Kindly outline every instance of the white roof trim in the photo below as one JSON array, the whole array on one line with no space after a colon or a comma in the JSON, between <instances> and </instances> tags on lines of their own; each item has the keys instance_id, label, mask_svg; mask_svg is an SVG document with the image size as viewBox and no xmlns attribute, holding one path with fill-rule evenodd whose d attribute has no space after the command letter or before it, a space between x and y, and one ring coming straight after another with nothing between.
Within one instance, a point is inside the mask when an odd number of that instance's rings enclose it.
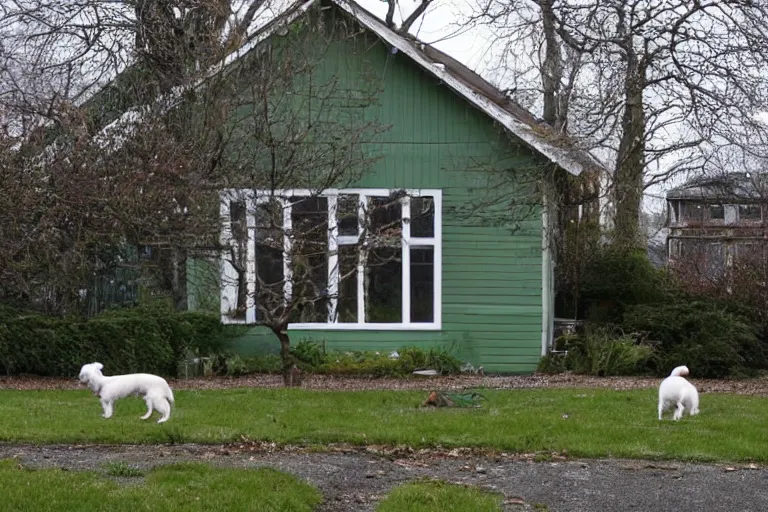
<instances>
[{"instance_id":1,"label":"white roof trim","mask_svg":"<svg viewBox=\"0 0 768 512\"><path fill-rule=\"evenodd\" d=\"M486 97L478 93L447 71L444 64L432 62L412 46L412 42L388 28L376 17L350 1L342 0L330 0L383 40L405 54L420 66L441 80L457 93L537 151L571 174L578 176L585 170L584 164L571 156L571 151L553 144L548 141L531 127ZM265 29L238 49L226 56L222 62L211 67L206 74L189 87L197 88L208 79L242 57L268 38L277 30L291 23L306 12L317 0L308 0L294 10L284 19ZM103 128L97 136L97 140L104 140L107 134L123 124L132 124L141 121L141 107L128 110L116 120ZM166 108L171 109L177 102L184 88L176 88L166 97L158 101L168 101ZM582 152L593 161L596 166L604 167L596 158L587 151ZM116 150L119 146L110 148Z\"/></svg>"},{"instance_id":2,"label":"white roof trim","mask_svg":"<svg viewBox=\"0 0 768 512\"><path fill-rule=\"evenodd\" d=\"M528 125L520 121L501 107L487 98L479 94L448 72L443 64L432 62L418 51L414 49L410 41L383 25L379 19L362 9L358 9L355 5L343 0L331 0L367 28L391 45L407 55L424 69L432 73L459 94L533 148L570 173L577 176L584 171L584 165L569 155L569 151L552 144L539 135ZM595 165L601 165L596 160Z\"/></svg>"}]
</instances>

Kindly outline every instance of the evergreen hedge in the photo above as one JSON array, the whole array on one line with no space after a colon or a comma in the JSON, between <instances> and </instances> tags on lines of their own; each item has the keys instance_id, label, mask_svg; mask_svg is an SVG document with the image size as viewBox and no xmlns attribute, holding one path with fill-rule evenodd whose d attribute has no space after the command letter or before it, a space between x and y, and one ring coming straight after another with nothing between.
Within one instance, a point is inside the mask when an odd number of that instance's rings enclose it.
<instances>
[{"instance_id":1,"label":"evergreen hedge","mask_svg":"<svg viewBox=\"0 0 768 512\"><path fill-rule=\"evenodd\" d=\"M7 375L31 374L42 376L76 377L83 364L98 361L104 364L106 373L110 375L128 373L145 372L168 376L176 376L180 364L188 352L206 355L222 351L228 333L217 316L192 312L178 313L167 307L140 306L135 308L110 311L89 320L53 318L36 314L0 309L0 371Z\"/></svg>"}]
</instances>

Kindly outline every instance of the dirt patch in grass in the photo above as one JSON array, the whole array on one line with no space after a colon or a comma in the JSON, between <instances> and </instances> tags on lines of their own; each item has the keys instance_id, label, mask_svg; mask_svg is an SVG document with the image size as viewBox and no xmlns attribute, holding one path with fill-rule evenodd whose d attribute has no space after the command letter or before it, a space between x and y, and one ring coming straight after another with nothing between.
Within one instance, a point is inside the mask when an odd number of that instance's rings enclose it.
<instances>
[{"instance_id":1,"label":"dirt patch in grass","mask_svg":"<svg viewBox=\"0 0 768 512\"><path fill-rule=\"evenodd\" d=\"M569 374L553 375L507 376L468 376L397 379L372 379L310 375L305 379L303 387L307 389L326 390L417 390L478 388L501 389L558 388L580 387L622 390L656 388L662 379L645 377L597 377ZM246 387L278 388L283 386L281 375L254 375L237 378L213 377L202 379L179 379L169 381L173 389L220 389ZM768 397L768 376L753 379L723 380L697 379L691 378L701 393L718 392ZM18 377L0 377L0 389L32 390L37 389L77 389L83 387L75 378L69 379L22 376Z\"/></svg>"}]
</instances>

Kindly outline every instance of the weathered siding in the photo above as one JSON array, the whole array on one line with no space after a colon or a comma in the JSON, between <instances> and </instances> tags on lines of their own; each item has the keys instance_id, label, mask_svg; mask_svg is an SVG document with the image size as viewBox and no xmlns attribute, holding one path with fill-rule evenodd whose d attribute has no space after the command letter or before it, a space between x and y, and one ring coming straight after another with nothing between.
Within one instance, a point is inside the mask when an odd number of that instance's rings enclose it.
<instances>
[{"instance_id":1,"label":"weathered siding","mask_svg":"<svg viewBox=\"0 0 768 512\"><path fill-rule=\"evenodd\" d=\"M327 349L350 350L389 350L408 345L435 345L452 346L462 358L493 372L523 373L535 370L541 348L542 288L541 217L537 211L519 219L519 228L513 233L510 227L494 227L488 215L469 218L455 210L487 196L492 188L494 194L514 192L514 187L499 187L499 176L513 177L531 166L535 160L529 152L510 143L490 119L400 54L391 54L383 44L369 37L360 36L355 40L333 44L319 70L322 78L336 76L346 83L354 84L364 70L374 69L374 79L382 91L377 105L368 109L367 116L391 127L371 149L383 156L355 186L370 188L431 188L443 190L443 238L442 331L291 331L293 343L307 338L325 343ZM266 342L277 351L277 342L260 327L236 343L240 352L261 352ZM531 188L527 178L516 185L520 189Z\"/></svg>"}]
</instances>

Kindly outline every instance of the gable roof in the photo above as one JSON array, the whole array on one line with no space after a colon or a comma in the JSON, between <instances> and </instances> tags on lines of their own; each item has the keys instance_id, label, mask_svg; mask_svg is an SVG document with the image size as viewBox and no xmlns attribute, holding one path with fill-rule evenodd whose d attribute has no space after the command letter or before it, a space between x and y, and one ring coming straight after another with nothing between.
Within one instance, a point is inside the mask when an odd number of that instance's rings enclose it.
<instances>
[{"instance_id":1,"label":"gable roof","mask_svg":"<svg viewBox=\"0 0 768 512\"><path fill-rule=\"evenodd\" d=\"M498 89L466 66L443 52L413 37L405 37L386 26L380 19L351 0L328 0L353 16L356 20L398 51L404 53L423 69L435 76L458 94L482 111L532 148L571 174L578 175L585 171L605 169L604 165L595 157L587 151L576 148L573 140L556 133L546 124L538 120L527 110L509 98Z\"/></svg>"},{"instance_id":2,"label":"gable roof","mask_svg":"<svg viewBox=\"0 0 768 512\"><path fill-rule=\"evenodd\" d=\"M666 195L668 200L688 199L693 200L713 200L734 201L764 198L768 187L768 175L743 172L733 172L719 175L709 175L694 177L682 185L669 190Z\"/></svg>"},{"instance_id":3,"label":"gable roof","mask_svg":"<svg viewBox=\"0 0 768 512\"><path fill-rule=\"evenodd\" d=\"M392 48L394 53L401 51L424 70L439 79L452 90L480 110L530 147L572 175L578 175L586 171L605 171L605 166L591 153L577 147L573 139L556 133L546 124L538 120L527 110L512 100L475 72L441 51L409 35L405 37L388 27L374 15L351 0L326 0L344 11L364 27L372 32ZM272 35L295 21L315 4L324 0L299 0L248 37L244 44L206 72L204 76L190 85L174 89L168 96L158 99L169 110L179 102L183 89L197 87L254 49ZM107 143L107 135L120 127L129 131L141 122L143 112L147 107L131 108L102 129L95 139Z\"/></svg>"}]
</instances>

